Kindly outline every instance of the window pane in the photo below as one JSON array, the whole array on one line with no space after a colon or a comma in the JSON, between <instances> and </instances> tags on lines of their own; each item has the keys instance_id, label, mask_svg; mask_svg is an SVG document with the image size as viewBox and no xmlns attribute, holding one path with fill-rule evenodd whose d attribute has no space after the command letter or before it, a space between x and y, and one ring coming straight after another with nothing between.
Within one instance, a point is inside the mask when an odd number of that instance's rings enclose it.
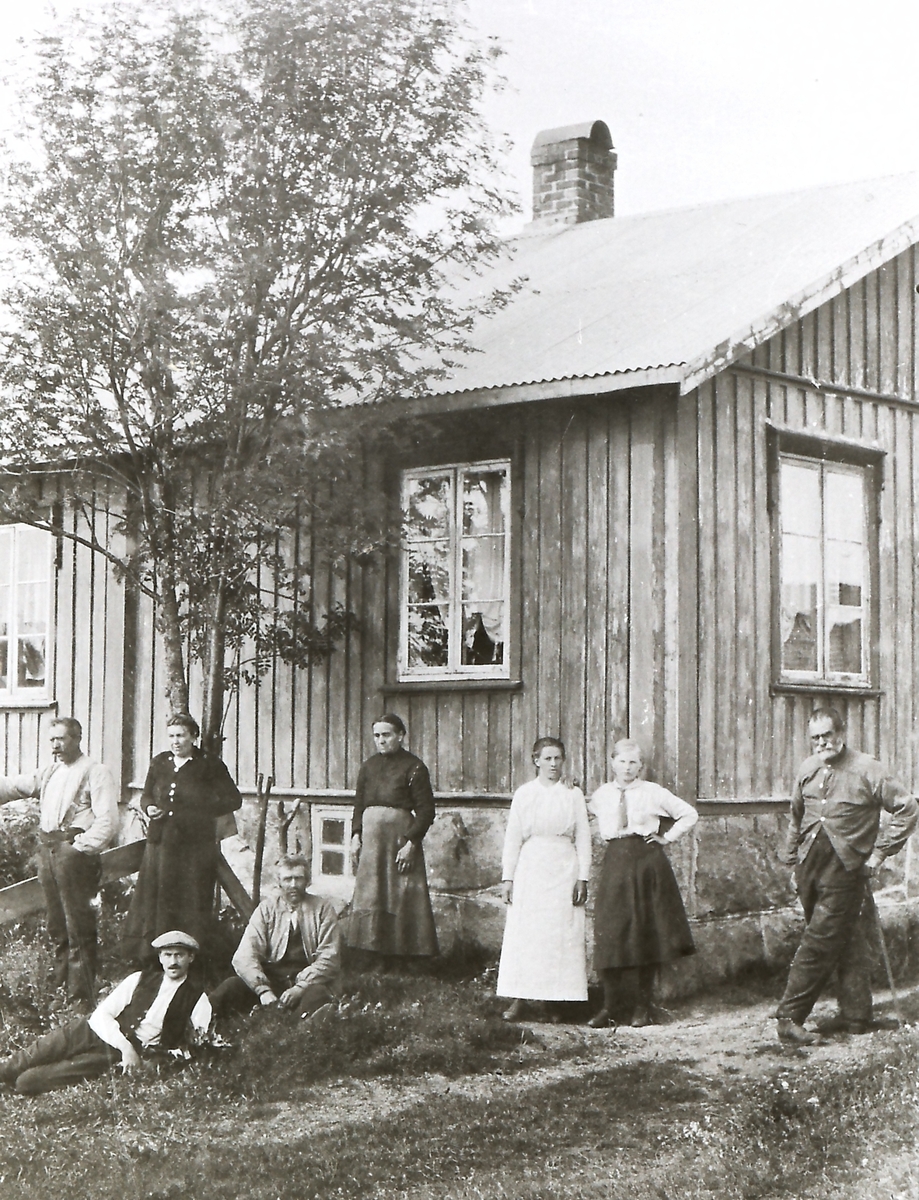
<instances>
[{"instance_id":1,"label":"window pane","mask_svg":"<svg viewBox=\"0 0 919 1200\"><path fill-rule=\"evenodd\" d=\"M429 538L440 538L449 536L451 500L451 476L446 475L406 480L404 502L406 541Z\"/></svg>"},{"instance_id":2,"label":"window pane","mask_svg":"<svg viewBox=\"0 0 919 1200\"><path fill-rule=\"evenodd\" d=\"M13 580L13 530L11 526L0 527L0 587L7 585Z\"/></svg>"},{"instance_id":3,"label":"window pane","mask_svg":"<svg viewBox=\"0 0 919 1200\"><path fill-rule=\"evenodd\" d=\"M409 552L408 585L408 603L424 603L436 600L450 600L450 576L449 545L446 541L415 544Z\"/></svg>"},{"instance_id":4,"label":"window pane","mask_svg":"<svg viewBox=\"0 0 919 1200\"><path fill-rule=\"evenodd\" d=\"M17 574L19 581L44 581L48 579L49 559L49 534L42 531L19 525L16 531L17 535Z\"/></svg>"},{"instance_id":5,"label":"window pane","mask_svg":"<svg viewBox=\"0 0 919 1200\"><path fill-rule=\"evenodd\" d=\"M16 610L17 634L22 635L46 632L47 583L43 582L19 583L16 590L17 598Z\"/></svg>"},{"instance_id":6,"label":"window pane","mask_svg":"<svg viewBox=\"0 0 919 1200\"><path fill-rule=\"evenodd\" d=\"M449 611L449 605L427 605L423 606L410 606L408 613L408 667L417 669L421 667L445 667L448 663L448 633L447 622Z\"/></svg>"},{"instance_id":7,"label":"window pane","mask_svg":"<svg viewBox=\"0 0 919 1200\"><path fill-rule=\"evenodd\" d=\"M826 549L826 575L827 603L857 607L862 604L862 600L865 572L865 560L864 549L860 544L848 542L828 541Z\"/></svg>"},{"instance_id":8,"label":"window pane","mask_svg":"<svg viewBox=\"0 0 919 1200\"><path fill-rule=\"evenodd\" d=\"M781 615L782 665L783 670L816 672L818 668L818 628L817 624L820 569L820 545L817 537L805 537L793 534L785 534L782 539L781 584Z\"/></svg>"},{"instance_id":9,"label":"window pane","mask_svg":"<svg viewBox=\"0 0 919 1200\"><path fill-rule=\"evenodd\" d=\"M324 844L335 845L343 845L345 837L345 822L341 819L322 819L321 839Z\"/></svg>"},{"instance_id":10,"label":"window pane","mask_svg":"<svg viewBox=\"0 0 919 1200\"><path fill-rule=\"evenodd\" d=\"M835 607L828 612L828 671L834 673L861 674L863 669L862 656L861 609L848 610Z\"/></svg>"},{"instance_id":11,"label":"window pane","mask_svg":"<svg viewBox=\"0 0 919 1200\"><path fill-rule=\"evenodd\" d=\"M820 479L819 468L786 461L781 465L781 508L782 530L787 533L794 533L819 537L821 532Z\"/></svg>"},{"instance_id":12,"label":"window pane","mask_svg":"<svg viewBox=\"0 0 919 1200\"><path fill-rule=\"evenodd\" d=\"M9 689L8 661L8 641L5 639L0 639L0 689Z\"/></svg>"},{"instance_id":13,"label":"window pane","mask_svg":"<svg viewBox=\"0 0 919 1200\"><path fill-rule=\"evenodd\" d=\"M463 535L470 535L503 533L505 529L505 491L506 471L499 470L481 472L467 471L463 478Z\"/></svg>"},{"instance_id":14,"label":"window pane","mask_svg":"<svg viewBox=\"0 0 919 1200\"><path fill-rule=\"evenodd\" d=\"M345 859L343 851L327 850L323 849L321 856L321 873L325 875L340 876L345 874Z\"/></svg>"},{"instance_id":15,"label":"window pane","mask_svg":"<svg viewBox=\"0 0 919 1200\"><path fill-rule=\"evenodd\" d=\"M11 618L10 605L11 605L12 587L0 584L0 636L4 636L8 635L10 631L9 626Z\"/></svg>"},{"instance_id":16,"label":"window pane","mask_svg":"<svg viewBox=\"0 0 919 1200\"><path fill-rule=\"evenodd\" d=\"M488 604L468 604L464 606L462 659L463 665L503 664L504 634L504 605L500 601Z\"/></svg>"},{"instance_id":17,"label":"window pane","mask_svg":"<svg viewBox=\"0 0 919 1200\"><path fill-rule=\"evenodd\" d=\"M18 645L18 669L17 687L22 688L34 688L43 687L45 683L45 639L41 637L19 639Z\"/></svg>"},{"instance_id":18,"label":"window pane","mask_svg":"<svg viewBox=\"0 0 919 1200\"><path fill-rule=\"evenodd\" d=\"M504 600L505 577L504 564L504 537L493 537L463 538L463 598L467 600Z\"/></svg>"},{"instance_id":19,"label":"window pane","mask_svg":"<svg viewBox=\"0 0 919 1200\"><path fill-rule=\"evenodd\" d=\"M863 543L865 511L864 502L864 480L860 473L827 468L825 475L825 526L827 539Z\"/></svg>"}]
</instances>

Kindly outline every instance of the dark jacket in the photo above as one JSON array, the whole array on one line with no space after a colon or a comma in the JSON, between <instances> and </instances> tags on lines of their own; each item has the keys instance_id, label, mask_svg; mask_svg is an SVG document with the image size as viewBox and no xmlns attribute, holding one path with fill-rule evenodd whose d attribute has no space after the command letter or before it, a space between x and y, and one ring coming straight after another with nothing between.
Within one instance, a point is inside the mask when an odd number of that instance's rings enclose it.
<instances>
[{"instance_id":1,"label":"dark jacket","mask_svg":"<svg viewBox=\"0 0 919 1200\"><path fill-rule=\"evenodd\" d=\"M427 768L420 759L401 747L391 755L377 754L364 762L358 776L352 822L352 832L359 835L362 831L363 815L366 808L378 806L402 809L413 814L414 818L406 834L407 840L420 842L434 820L435 812L434 797Z\"/></svg>"}]
</instances>

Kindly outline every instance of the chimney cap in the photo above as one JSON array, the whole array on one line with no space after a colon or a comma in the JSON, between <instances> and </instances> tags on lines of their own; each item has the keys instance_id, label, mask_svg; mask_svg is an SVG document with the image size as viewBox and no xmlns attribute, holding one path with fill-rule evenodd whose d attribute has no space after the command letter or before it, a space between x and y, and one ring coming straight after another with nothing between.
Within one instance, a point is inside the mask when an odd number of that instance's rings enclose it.
<instances>
[{"instance_id":1,"label":"chimney cap","mask_svg":"<svg viewBox=\"0 0 919 1200\"><path fill-rule=\"evenodd\" d=\"M532 147L532 153L546 146L576 140L587 140L604 150L611 150L613 146L611 134L605 122L599 120L591 122L585 122L541 131L536 135Z\"/></svg>"}]
</instances>

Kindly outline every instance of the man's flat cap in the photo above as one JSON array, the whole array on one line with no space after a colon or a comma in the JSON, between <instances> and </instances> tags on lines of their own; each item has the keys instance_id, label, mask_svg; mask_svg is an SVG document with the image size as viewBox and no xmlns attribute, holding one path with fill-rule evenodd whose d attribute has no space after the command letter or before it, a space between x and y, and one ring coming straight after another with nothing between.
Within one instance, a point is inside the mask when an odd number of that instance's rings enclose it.
<instances>
[{"instance_id":1,"label":"man's flat cap","mask_svg":"<svg viewBox=\"0 0 919 1200\"><path fill-rule=\"evenodd\" d=\"M151 944L155 950L171 949L185 949L197 952L200 948L199 944L195 938L182 931L174 930L163 934L154 939Z\"/></svg>"}]
</instances>

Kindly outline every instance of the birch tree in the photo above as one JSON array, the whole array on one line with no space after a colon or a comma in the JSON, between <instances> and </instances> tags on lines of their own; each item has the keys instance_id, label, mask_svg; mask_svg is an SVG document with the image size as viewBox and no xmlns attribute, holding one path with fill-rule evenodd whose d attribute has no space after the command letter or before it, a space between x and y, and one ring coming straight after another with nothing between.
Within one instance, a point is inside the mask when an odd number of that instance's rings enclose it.
<instances>
[{"instance_id":1,"label":"birch tree","mask_svg":"<svg viewBox=\"0 0 919 1200\"><path fill-rule=\"evenodd\" d=\"M499 293L464 302L448 282L482 269L501 251L494 224L510 207L500 184L499 151L481 116L483 98L497 83L494 47L471 39L453 0L250 0L209 10L151 0L137 7L118 4L40 37L21 97L22 127L7 148L0 216L10 259L3 317L0 520L20 520L67 535L54 513L37 502L39 476L51 471L78 508L103 484L118 498L124 552L93 541L131 586L152 597L166 658L169 705L187 709L189 663L199 659L205 680L203 726L206 742L217 749L225 692L239 648L257 633L293 663L328 651L349 620L346 613L275 612L253 583L259 563L275 575L280 590L309 587L277 551L279 534L307 519L339 554L370 551L385 538L348 465L379 436L378 401L422 394L465 350L471 320L506 301Z\"/></svg>"}]
</instances>

